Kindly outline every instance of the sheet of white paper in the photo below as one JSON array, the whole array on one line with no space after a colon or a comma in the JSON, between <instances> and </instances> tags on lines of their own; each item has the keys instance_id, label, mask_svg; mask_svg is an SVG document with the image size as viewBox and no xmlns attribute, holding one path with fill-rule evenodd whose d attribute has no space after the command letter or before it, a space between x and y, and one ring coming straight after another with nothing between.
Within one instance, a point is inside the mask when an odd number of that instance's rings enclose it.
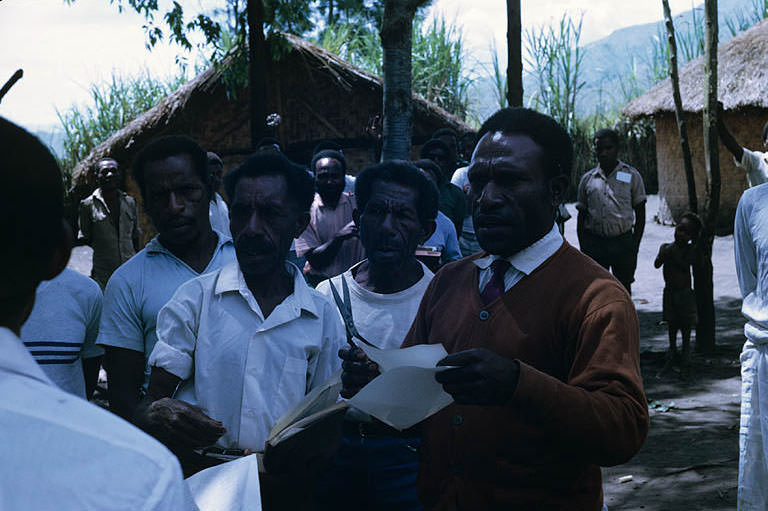
<instances>
[{"instance_id":1,"label":"sheet of white paper","mask_svg":"<svg viewBox=\"0 0 768 511\"><path fill-rule=\"evenodd\" d=\"M186 479L190 490L200 511L261 511L260 487L258 473L258 462L256 454L237 459L202 471Z\"/></svg>"},{"instance_id":2,"label":"sheet of white paper","mask_svg":"<svg viewBox=\"0 0 768 511\"><path fill-rule=\"evenodd\" d=\"M401 349L394 349L384 350L375 348L358 342L358 345L366 354L369 358L378 364L381 372L384 373L392 369L399 367L407 367L434 368L439 361L448 355L442 344L428 344L417 345Z\"/></svg>"},{"instance_id":3,"label":"sheet of white paper","mask_svg":"<svg viewBox=\"0 0 768 511\"><path fill-rule=\"evenodd\" d=\"M453 399L435 379L434 374L444 368L399 367L390 370L376 378L363 388L349 401L350 405L399 430L406 429L424 420L451 403Z\"/></svg>"}]
</instances>

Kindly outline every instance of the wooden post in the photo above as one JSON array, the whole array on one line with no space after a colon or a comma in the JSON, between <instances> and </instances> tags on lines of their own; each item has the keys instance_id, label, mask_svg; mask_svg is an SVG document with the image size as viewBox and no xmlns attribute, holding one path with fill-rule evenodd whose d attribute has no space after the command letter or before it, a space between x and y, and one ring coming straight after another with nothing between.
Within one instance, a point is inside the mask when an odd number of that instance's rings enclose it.
<instances>
[{"instance_id":1,"label":"wooden post","mask_svg":"<svg viewBox=\"0 0 768 511\"><path fill-rule=\"evenodd\" d=\"M507 79L507 102L510 107L518 107L523 105L523 89L522 74L523 70L522 61L522 48L521 39L522 35L521 16L521 0L507 0L507 38L508 56Z\"/></svg>"},{"instance_id":2,"label":"wooden post","mask_svg":"<svg viewBox=\"0 0 768 511\"><path fill-rule=\"evenodd\" d=\"M703 217L703 227L697 243L697 260L694 266L694 281L698 313L698 323L696 331L696 350L702 352L711 352L715 345L715 318L713 284L712 248L719 211L720 191L719 144L717 127L718 105L718 21L717 0L705 0L706 39L705 44L705 69L707 80L707 100L704 107L703 117L705 153L708 195Z\"/></svg>"},{"instance_id":3,"label":"wooden post","mask_svg":"<svg viewBox=\"0 0 768 511\"><path fill-rule=\"evenodd\" d=\"M675 112L682 153L688 193L689 208L693 213L698 213L698 204L692 159L686 122L685 121L679 82L678 63L678 56L674 25L668 0L662 0L670 56L669 57L669 72L673 90L673 98L675 106Z\"/></svg>"},{"instance_id":4,"label":"wooden post","mask_svg":"<svg viewBox=\"0 0 768 511\"><path fill-rule=\"evenodd\" d=\"M15 84L17 82L23 77L23 69L18 69L4 85L0 89L0 101Z\"/></svg>"},{"instance_id":5,"label":"wooden post","mask_svg":"<svg viewBox=\"0 0 768 511\"><path fill-rule=\"evenodd\" d=\"M258 142L264 135L266 128L267 102L267 74L268 68L267 64L268 54L266 50L266 43L263 30L264 22L264 6L262 0L248 0L247 4L248 12L248 50L249 72L249 89L250 93L249 100L250 109L251 149L255 149Z\"/></svg>"}]
</instances>

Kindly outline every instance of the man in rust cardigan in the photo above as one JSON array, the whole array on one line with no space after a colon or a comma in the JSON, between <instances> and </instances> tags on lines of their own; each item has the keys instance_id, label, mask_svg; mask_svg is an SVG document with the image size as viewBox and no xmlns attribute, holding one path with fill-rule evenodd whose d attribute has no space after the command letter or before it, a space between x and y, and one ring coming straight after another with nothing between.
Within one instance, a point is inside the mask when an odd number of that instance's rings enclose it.
<instances>
[{"instance_id":1,"label":"man in rust cardigan","mask_svg":"<svg viewBox=\"0 0 768 511\"><path fill-rule=\"evenodd\" d=\"M553 220L556 207L565 198L574 154L569 136L553 119L528 109L502 109L485 122L469 169L475 229L484 252L445 266L430 283L404 345L442 343L450 355L438 364L455 367L437 374L437 379L456 401L424 422L420 472L420 497L426 508L436 510L483 509L600 510L603 502L600 467L625 463L640 449L648 430L649 420L639 367L639 336L637 316L628 293L608 272L562 240ZM352 394L375 375L358 350L345 350L344 395Z\"/></svg>"}]
</instances>

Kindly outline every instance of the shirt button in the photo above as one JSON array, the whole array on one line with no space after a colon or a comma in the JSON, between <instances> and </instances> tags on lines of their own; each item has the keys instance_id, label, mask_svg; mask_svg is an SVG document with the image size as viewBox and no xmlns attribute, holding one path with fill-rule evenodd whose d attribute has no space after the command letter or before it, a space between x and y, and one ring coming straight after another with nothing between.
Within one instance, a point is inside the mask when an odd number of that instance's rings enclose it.
<instances>
[{"instance_id":1,"label":"shirt button","mask_svg":"<svg viewBox=\"0 0 768 511\"><path fill-rule=\"evenodd\" d=\"M484 310L480 312L479 317L481 321L486 321L489 317L490 315L488 311Z\"/></svg>"},{"instance_id":2,"label":"shirt button","mask_svg":"<svg viewBox=\"0 0 768 511\"><path fill-rule=\"evenodd\" d=\"M463 424L463 417L461 414L457 414L453 417L452 421L453 425L459 426L459 425Z\"/></svg>"}]
</instances>

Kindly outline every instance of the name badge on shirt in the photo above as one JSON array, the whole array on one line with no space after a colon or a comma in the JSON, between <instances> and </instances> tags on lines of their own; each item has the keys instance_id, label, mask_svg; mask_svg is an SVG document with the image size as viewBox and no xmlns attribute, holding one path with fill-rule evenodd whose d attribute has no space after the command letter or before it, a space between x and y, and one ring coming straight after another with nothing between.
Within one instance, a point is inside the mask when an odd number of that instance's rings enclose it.
<instances>
[{"instance_id":1,"label":"name badge on shirt","mask_svg":"<svg viewBox=\"0 0 768 511\"><path fill-rule=\"evenodd\" d=\"M632 177L630 173L622 171L617 171L616 175L616 179L619 181L626 183L631 183L631 177Z\"/></svg>"}]
</instances>

